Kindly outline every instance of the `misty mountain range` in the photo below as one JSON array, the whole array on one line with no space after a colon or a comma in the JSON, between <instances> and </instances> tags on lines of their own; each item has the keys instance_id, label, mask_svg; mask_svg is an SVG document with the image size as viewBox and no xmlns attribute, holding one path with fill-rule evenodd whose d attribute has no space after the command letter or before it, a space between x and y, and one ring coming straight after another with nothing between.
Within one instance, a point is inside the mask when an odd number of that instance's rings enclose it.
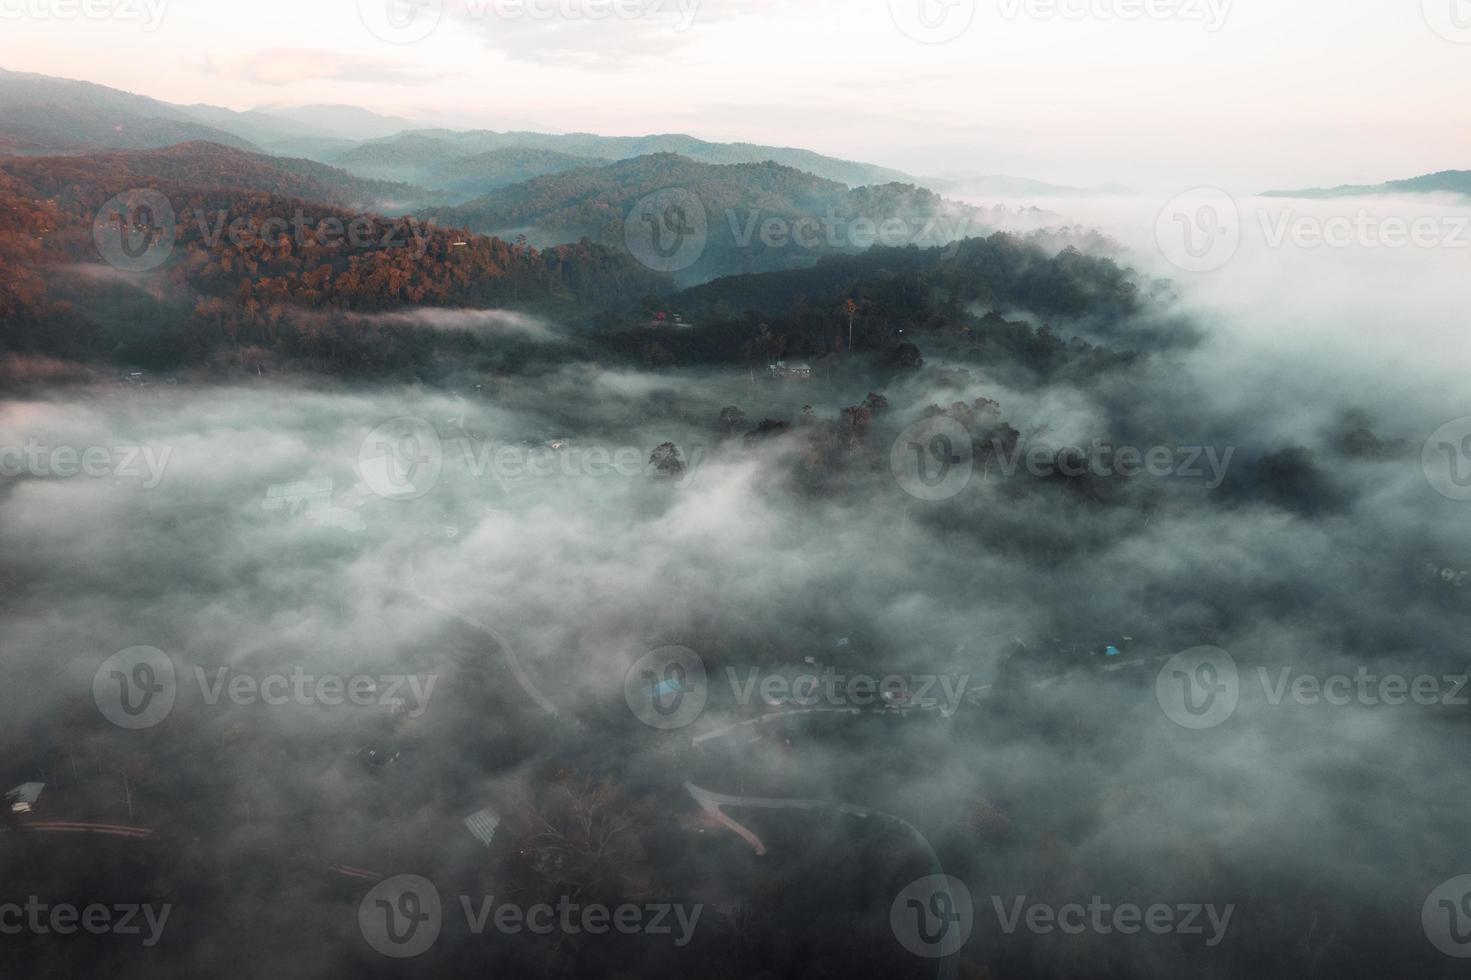
<instances>
[{"instance_id":1,"label":"misty mountain range","mask_svg":"<svg viewBox=\"0 0 1471 980\"><path fill-rule=\"evenodd\" d=\"M607 137L585 134L504 133L415 128L414 123L347 106L315 106L237 111L204 105L179 106L90 83L0 70L0 150L39 156L94 150L159 148L193 140L205 140L236 148L307 157L371 177L424 184L433 190L442 168L456 161L504 150L542 151L521 156L515 172L519 179L557 171L568 156L594 160L620 160L653 153L677 153L701 162L729 164L775 161L850 185L913 179L895 170L827 157L807 150L743 144L717 144L682 135ZM501 156L487 162L502 169L518 158Z\"/></svg>"},{"instance_id":2,"label":"misty mountain range","mask_svg":"<svg viewBox=\"0 0 1471 980\"><path fill-rule=\"evenodd\" d=\"M1453 347L1465 274L1455 250L1273 250L1241 236L1219 268L1166 279L1161 230L1215 243L1214 212L1145 216L1147 247L1132 249L1050 210L975 200L1051 196L1080 211L1127 191L997 176L939 182L803 150L691 138L457 131L341 105L235 110L166 103L87 83L0 72L0 792L0 976L42 980L279 977L787 980L1361 980L1462 978L1471 943L1471 878L1464 845L1471 605L1471 435ZM663 902L703 913L682 935L504 928L490 910L575 901L606 910ZM26 900L160 905L156 945L10 925Z\"/></svg>"},{"instance_id":3,"label":"misty mountain range","mask_svg":"<svg viewBox=\"0 0 1471 980\"><path fill-rule=\"evenodd\" d=\"M710 242L699 261L680 271L678 282L685 286L724 275L809 267L826 254L857 252L868 245L861 234L863 222L895 236L885 243L932 247L1011 226L1029 231L1065 223L1061 215L966 206L943 198L896 171L799 150L744 144L716 144L681 135L634 137L418 129L400 132L410 122L340 105L240 112L205 106L176 106L92 84L8 72L0 73L0 142L14 154L2 168L39 194L77 199L80 187L94 204L131 187L168 185L177 189L265 193L395 216L410 214L425 222L509 240L521 235L538 248L587 240L610 248L624 249L627 215L645 197L677 186L699 200ZM767 222L779 222L780 240L769 240ZM1063 189L1036 183L1034 191Z\"/></svg>"},{"instance_id":4,"label":"misty mountain range","mask_svg":"<svg viewBox=\"0 0 1471 980\"><path fill-rule=\"evenodd\" d=\"M1286 191L1270 191L1263 193L1263 197L1286 197L1308 199L1326 199L1361 196L1376 196L1396 194L1453 194L1471 198L1471 170L1449 170L1406 179L1394 180L1372 185L1345 185L1329 188L1315 188Z\"/></svg>"},{"instance_id":5,"label":"misty mountain range","mask_svg":"<svg viewBox=\"0 0 1471 980\"><path fill-rule=\"evenodd\" d=\"M0 154L53 155L109 150L154 149L200 140L235 148L331 164L361 177L409 184L468 198L520 181L579 167L669 152L706 164L778 163L849 186L898 182L922 185L941 192L1002 197L1065 197L1091 193L1124 193L1128 188L1113 184L1083 189L1017 177L919 178L891 168L830 157L805 149L744 143L716 143L681 134L612 137L583 133L560 134L426 128L412 120L345 105L272 106L240 111L200 104L176 105L91 83L0 69Z\"/></svg>"},{"instance_id":6,"label":"misty mountain range","mask_svg":"<svg viewBox=\"0 0 1471 980\"><path fill-rule=\"evenodd\" d=\"M902 242L942 247L957 238L992 231L990 212L947 201L933 192L904 182L855 188L777 163L707 164L670 153L658 153L596 167L584 167L543 176L496 190L462 205L424 211L421 215L440 224L510 238L523 233L539 244L588 239L613 247L624 243L627 217L638 202L669 187L682 188L697 204L708 241L701 259L680 274L683 282L701 281L727 274L771 270L811 264L824 254L857 250L848 228L860 218L878 225L887 220L903 223ZM785 232L802 220L819 220L805 245ZM785 235L778 241L762 234L770 222L778 222Z\"/></svg>"}]
</instances>

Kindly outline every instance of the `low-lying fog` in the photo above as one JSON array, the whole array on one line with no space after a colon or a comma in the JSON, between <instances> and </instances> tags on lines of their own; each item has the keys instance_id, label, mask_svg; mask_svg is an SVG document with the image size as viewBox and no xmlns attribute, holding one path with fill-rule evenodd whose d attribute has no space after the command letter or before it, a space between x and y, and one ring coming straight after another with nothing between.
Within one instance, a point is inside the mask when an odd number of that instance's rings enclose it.
<instances>
[{"instance_id":1,"label":"low-lying fog","mask_svg":"<svg viewBox=\"0 0 1471 980\"><path fill-rule=\"evenodd\" d=\"M1471 555L1471 505L1436 491L1421 458L1429 434L1466 412L1464 285L1471 247L1272 247L1256 215L1354 216L1358 208L1454 223L1467 206L1423 200L1309 202L1242 198L1242 244L1234 258L1212 273L1171 272L1154 240L1160 201L1055 202L1071 219L1100 226L1136 251L1125 261L1176 282L1179 304L1207 333L1200 347L1158 355L1090 387L1025 385L1010 377L941 377L942 357L882 389L891 406L874 424L875 466L856 466L823 494L794 485L800 445L777 439L749 449L716 426L722 407L794 422L804 403L829 419L882 383L857 366L794 388L730 373L568 367L550 377L454 391L282 386L98 385L0 404L0 445L91 453L95 475L26 471L0 479L0 701L15 762L38 756L70 783L65 712L89 709L97 665L125 647L159 647L180 669L180 739L153 743L132 803L136 825L187 824L221 859L279 835L304 852L373 868L376 854L466 837L460 819L559 756L638 784L664 815L693 810L684 779L720 792L862 803L908 819L977 898L976 945L1055 973L1104 955L1121 976L1239 974L1259 942L1301 951L1261 975L1398 966L1409 976L1444 969L1419 932L1421 901L1441 881L1470 871L1459 839L1471 798L1463 771L1466 706L1272 703L1256 672L1451 674L1467 664L1466 594L1446 590L1439 569ZM719 698L689 729L662 737L639 723L624 702L625 673L646 652L672 643L694 648L722 684L724 668L803 662L959 678L976 693L950 718L825 731L785 747L691 750L688 739L745 716ZM889 469L889 447L925 406L992 397L1010 425L1083 448L1092 440L1232 450L1224 480L1139 477L1115 504L1090 508L1055 490L978 471L960 496L929 503L903 491ZM440 677L392 789L396 819L381 817L384 783L361 779L337 712L205 705L194 670L413 673ZM991 896L1087 900L1098 893L1119 900L1235 903L1224 953L1180 937L1027 943L998 933ZM257 950L252 929L207 918L179 934L204 965L235 952L298 967L316 931L355 943L355 902L311 889L284 892L264 873L242 877L226 908L276 901L280 946ZM1225 725L1194 731L1171 721L1155 696L1159 658L1203 643L1228 650L1241 666L1241 706ZM1108 643L1137 638L1116 672L1083 653L1062 682L999 694L1013 640ZM757 858L718 827L699 840L689 869L714 881ZM234 802L192 822L174 782L204 768ZM225 735L241 723L290 735L270 758L234 751ZM662 442L677 445L689 469L666 480L645 463ZM1009 833L975 836L973 815L984 804L1007 814ZM421 465L407 482L386 480L382 456L401 452ZM1263 461L1299 446L1312 454L1287 477ZM404 416L429 422L439 439L402 443ZM1378 452L1344 450L1356 429L1369 429ZM486 326L542 337L530 320L495 320ZM489 688L457 683L471 663ZM813 903L844 900L809 882Z\"/></svg>"},{"instance_id":2,"label":"low-lying fog","mask_svg":"<svg viewBox=\"0 0 1471 980\"><path fill-rule=\"evenodd\" d=\"M1130 249L1126 261L1145 272L1173 280L1185 303L1209 326L1220 343L1235 346L1246 340L1250 355L1310 360L1319 371L1359 371L1371 364L1378 384L1400 384L1409 392L1425 387L1425 372L1460 391L1466 383L1463 367L1471 353L1471 331L1465 330L1464 280L1471 263L1471 201L1451 195L1387 195L1325 199L1262 197L1244 193L1200 199L1199 188L1181 188L1179 197L1151 196L1032 198L1001 201L1013 207L1035 206L1062 214L1071 222L1100 228ZM1228 220L1221 227L1239 230L1239 247L1223 244L1204 260L1210 271L1186 271L1169 259L1181 256L1182 230L1173 215L1195 213L1197 199ZM1206 248L1204 228L1196 227L1196 247ZM977 206L998 204L993 197L966 200Z\"/></svg>"}]
</instances>

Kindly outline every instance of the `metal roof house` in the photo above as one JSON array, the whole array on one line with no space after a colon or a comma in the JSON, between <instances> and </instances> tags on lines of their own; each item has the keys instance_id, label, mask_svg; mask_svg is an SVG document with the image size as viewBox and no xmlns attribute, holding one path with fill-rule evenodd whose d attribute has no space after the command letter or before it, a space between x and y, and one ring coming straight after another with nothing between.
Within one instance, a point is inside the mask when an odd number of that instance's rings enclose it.
<instances>
[{"instance_id":1,"label":"metal roof house","mask_svg":"<svg viewBox=\"0 0 1471 980\"><path fill-rule=\"evenodd\" d=\"M475 838L488 846L492 843L501 820L500 816L495 810L487 807L465 818L463 822L466 827Z\"/></svg>"},{"instance_id":2,"label":"metal roof house","mask_svg":"<svg viewBox=\"0 0 1471 980\"><path fill-rule=\"evenodd\" d=\"M769 368L771 376L778 379L791 380L807 380L812 378L812 369L810 365L805 363L793 363L789 365L784 361L778 361Z\"/></svg>"},{"instance_id":3,"label":"metal roof house","mask_svg":"<svg viewBox=\"0 0 1471 980\"><path fill-rule=\"evenodd\" d=\"M45 783L29 782L13 789L6 793L6 798L12 801L11 811L18 814L28 813L38 801L45 787Z\"/></svg>"},{"instance_id":4,"label":"metal roof house","mask_svg":"<svg viewBox=\"0 0 1471 980\"><path fill-rule=\"evenodd\" d=\"M329 477L269 486L263 504L263 509L269 512L283 510L292 516L331 504L335 484L333 478Z\"/></svg>"}]
</instances>

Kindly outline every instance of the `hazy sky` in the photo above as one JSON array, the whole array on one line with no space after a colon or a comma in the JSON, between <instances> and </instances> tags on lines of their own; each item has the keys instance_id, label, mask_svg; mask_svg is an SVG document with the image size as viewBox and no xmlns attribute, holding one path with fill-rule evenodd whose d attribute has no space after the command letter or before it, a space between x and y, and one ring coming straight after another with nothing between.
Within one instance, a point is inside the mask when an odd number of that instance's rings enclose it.
<instances>
[{"instance_id":1,"label":"hazy sky","mask_svg":"<svg viewBox=\"0 0 1471 980\"><path fill-rule=\"evenodd\" d=\"M1471 165L1471 135L1464 96L1471 80L1471 0L612 0L253 0L0 0L0 66L82 78L177 102L203 101L238 108L277 103L346 102L448 124L621 134L682 130L705 138L799 145L928 174L1009 173L1074 182L1112 180L1158 188L1209 181L1239 191L1286 184L1374 180ZM376 36L364 22L385 25L389 5L429 4L408 22L407 35L426 33L437 2L446 8L436 30L421 39L397 44ZM960 34L945 43L925 43L905 33L931 38ZM87 17L68 3L105 15Z\"/></svg>"}]
</instances>

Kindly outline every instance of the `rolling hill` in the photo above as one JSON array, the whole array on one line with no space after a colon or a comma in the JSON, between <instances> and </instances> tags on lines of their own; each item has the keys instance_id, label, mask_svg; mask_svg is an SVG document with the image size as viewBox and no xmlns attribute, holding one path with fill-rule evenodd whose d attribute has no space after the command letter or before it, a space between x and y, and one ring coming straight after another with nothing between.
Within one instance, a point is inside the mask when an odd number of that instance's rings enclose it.
<instances>
[{"instance_id":1,"label":"rolling hill","mask_svg":"<svg viewBox=\"0 0 1471 980\"><path fill-rule=\"evenodd\" d=\"M104 149L150 149L203 140L245 150L256 149L247 139L199 121L183 109L156 100L89 83L0 70L0 142L10 144L12 152L37 155L80 153Z\"/></svg>"},{"instance_id":2,"label":"rolling hill","mask_svg":"<svg viewBox=\"0 0 1471 980\"><path fill-rule=\"evenodd\" d=\"M365 176L401 180L433 187L432 170L452 159L506 149L538 150L595 159L620 160L669 152L706 164L777 163L850 186L898 181L911 183L914 179L898 171L827 157L807 150L740 143L728 144L712 143L684 135L657 135L634 137L608 137L589 134L548 134L527 132L457 131L442 130L414 130L383 140L369 141L326 161Z\"/></svg>"},{"instance_id":3,"label":"rolling hill","mask_svg":"<svg viewBox=\"0 0 1471 980\"><path fill-rule=\"evenodd\" d=\"M1437 173L1372 185L1346 185L1330 188L1317 188L1287 191L1270 191L1263 193L1264 197L1287 197L1307 199L1326 199L1343 197L1406 194L1450 193L1471 197L1471 171L1443 171Z\"/></svg>"},{"instance_id":4,"label":"rolling hill","mask_svg":"<svg viewBox=\"0 0 1471 980\"><path fill-rule=\"evenodd\" d=\"M475 232L512 237L522 233L538 245L587 239L606 245L623 247L627 240L626 218L646 196L675 188L696 198L709 238L697 259L677 272L680 282L687 284L735 273L759 272L812 265L824 254L863 250L863 228L854 224L866 220L875 228L901 221L906 229L902 244L937 245L985 230L984 214L912 185L894 183L854 189L775 162L709 165L666 152L622 161L604 167L576 169L508 186L463 205L426 211L423 215L443 226L465 227Z\"/></svg>"},{"instance_id":5,"label":"rolling hill","mask_svg":"<svg viewBox=\"0 0 1471 980\"><path fill-rule=\"evenodd\" d=\"M266 193L345 208L356 208L388 214L400 214L425 200L424 192L406 185L367 180L314 161L269 156L207 142L190 142L162 149L110 152L58 157L16 157L0 160L0 171L20 181L41 197L93 201L135 187L182 188L255 194Z\"/></svg>"},{"instance_id":6,"label":"rolling hill","mask_svg":"<svg viewBox=\"0 0 1471 980\"><path fill-rule=\"evenodd\" d=\"M241 112L210 105L176 105L92 83L0 69L0 154L59 155L114 150L148 150L201 140L241 150L259 150L331 164L362 178L407 183L469 197L532 178L607 161L621 161L658 154L675 154L700 163L716 165L775 163L851 187L898 182L915 183L914 179L896 170L830 157L803 149L744 143L716 143L681 134L609 137L586 133L561 134L414 128L413 121L349 106L262 107Z\"/></svg>"},{"instance_id":7,"label":"rolling hill","mask_svg":"<svg viewBox=\"0 0 1471 980\"><path fill-rule=\"evenodd\" d=\"M446 192L471 198L480 196L497 189L539 177L580 168L604 166L611 161L565 154L555 151L524 148L506 148L464 157L457 157L432 170L425 180L427 185Z\"/></svg>"}]
</instances>

